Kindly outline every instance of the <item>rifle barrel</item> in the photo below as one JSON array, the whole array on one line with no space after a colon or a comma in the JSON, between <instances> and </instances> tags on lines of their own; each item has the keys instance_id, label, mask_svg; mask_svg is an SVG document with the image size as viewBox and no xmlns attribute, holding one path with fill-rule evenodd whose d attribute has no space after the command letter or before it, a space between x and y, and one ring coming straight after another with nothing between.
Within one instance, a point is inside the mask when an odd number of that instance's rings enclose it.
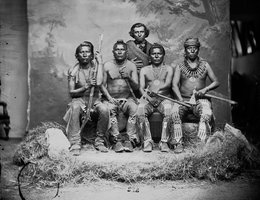
<instances>
[{"instance_id":1,"label":"rifle barrel","mask_svg":"<svg viewBox=\"0 0 260 200\"><path fill-rule=\"evenodd\" d=\"M164 98L175 103L177 103L184 106L189 107L191 107L191 105L177 100L175 100L166 96L160 94L154 93L158 96Z\"/></svg>"},{"instance_id":2,"label":"rifle barrel","mask_svg":"<svg viewBox=\"0 0 260 200\"><path fill-rule=\"evenodd\" d=\"M128 80L126 78L125 80L131 93L132 97L133 97L136 104L139 104L139 102L135 95L133 90Z\"/></svg>"},{"instance_id":3,"label":"rifle barrel","mask_svg":"<svg viewBox=\"0 0 260 200\"><path fill-rule=\"evenodd\" d=\"M231 100L220 97L213 95L209 94L205 94L206 97L213 98L227 102L231 104L235 104L233 105L238 104L236 101Z\"/></svg>"}]
</instances>

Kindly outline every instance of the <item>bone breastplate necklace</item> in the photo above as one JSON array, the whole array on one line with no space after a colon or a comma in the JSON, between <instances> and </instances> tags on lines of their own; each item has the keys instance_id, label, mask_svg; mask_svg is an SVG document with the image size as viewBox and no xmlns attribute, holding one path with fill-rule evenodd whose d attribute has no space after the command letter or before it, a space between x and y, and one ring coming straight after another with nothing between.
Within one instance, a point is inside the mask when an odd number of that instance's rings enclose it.
<instances>
[{"instance_id":1,"label":"bone breastplate necklace","mask_svg":"<svg viewBox=\"0 0 260 200\"><path fill-rule=\"evenodd\" d=\"M206 67L204 63L200 61L197 61L197 64L195 68L191 68L188 62L187 61L186 59L180 67L182 73L185 77L189 78L189 80L193 82L197 79L202 77L206 69Z\"/></svg>"}]
</instances>

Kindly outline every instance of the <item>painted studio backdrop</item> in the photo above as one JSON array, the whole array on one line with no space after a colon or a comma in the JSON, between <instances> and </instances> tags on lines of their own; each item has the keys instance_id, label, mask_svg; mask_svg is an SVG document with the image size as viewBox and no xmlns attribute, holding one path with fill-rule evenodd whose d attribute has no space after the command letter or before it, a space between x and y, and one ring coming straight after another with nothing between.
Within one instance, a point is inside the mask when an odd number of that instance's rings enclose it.
<instances>
[{"instance_id":1,"label":"painted studio backdrop","mask_svg":"<svg viewBox=\"0 0 260 200\"><path fill-rule=\"evenodd\" d=\"M75 48L82 42L86 40L92 42L96 48L98 45L99 34L103 34L102 52L104 62L112 58L112 45L119 39L126 41L130 40L129 32L130 28L134 23L139 22L146 24L150 30L150 34L147 40L152 43L156 42L162 44L166 50L166 63L173 67L183 59L183 43L186 38L191 36L200 38L201 43L200 56L209 62L220 81L221 85L215 92L220 96L229 97L228 80L230 68L230 38L229 15L229 0L223 0L106 0L27 0L27 12L29 26L28 51L29 62L30 112L30 128L36 127L42 122L53 121L64 124L63 117L70 99L68 93L67 77L66 75L68 68L76 63L75 55ZM230 109L228 105L219 101L214 101L213 104L217 124L223 124L230 121Z\"/></svg>"}]
</instances>

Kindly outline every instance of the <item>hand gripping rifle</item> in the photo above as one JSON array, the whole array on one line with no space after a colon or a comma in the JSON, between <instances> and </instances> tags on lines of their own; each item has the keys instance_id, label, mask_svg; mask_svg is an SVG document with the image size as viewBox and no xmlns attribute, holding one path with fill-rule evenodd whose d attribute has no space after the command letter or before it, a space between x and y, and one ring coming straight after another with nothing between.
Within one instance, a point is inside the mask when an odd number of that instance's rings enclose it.
<instances>
[{"instance_id":1,"label":"hand gripping rifle","mask_svg":"<svg viewBox=\"0 0 260 200\"><path fill-rule=\"evenodd\" d=\"M205 93L207 94L202 95L205 97L212 98L226 102L232 105L234 105L238 104L237 102L232 100L221 97L211 94ZM193 91L193 92L192 96L189 102L190 104L195 105L196 103L196 92L197 92L195 88Z\"/></svg>"},{"instance_id":2,"label":"hand gripping rifle","mask_svg":"<svg viewBox=\"0 0 260 200\"><path fill-rule=\"evenodd\" d=\"M90 115L93 102L93 98L95 89L95 85L94 87L92 84L90 92L89 99L88 103L85 117L83 122L81 126L80 133L81 133L88 121L91 121L91 117ZM99 41L98 51L101 53L101 49L103 38L103 34L100 34ZM95 67L92 75L96 78L98 69L98 65L97 63Z\"/></svg>"},{"instance_id":3,"label":"hand gripping rifle","mask_svg":"<svg viewBox=\"0 0 260 200\"><path fill-rule=\"evenodd\" d=\"M137 105L139 104L139 102L135 95L131 86L129 82L129 80L125 79L126 82L128 86L132 96L134 100Z\"/></svg>"},{"instance_id":4,"label":"hand gripping rifle","mask_svg":"<svg viewBox=\"0 0 260 200\"><path fill-rule=\"evenodd\" d=\"M127 85L134 100L137 105L139 104L139 102L135 95L133 90L128 79L124 79ZM121 70L126 67L124 66L120 68L122 69Z\"/></svg>"}]
</instances>

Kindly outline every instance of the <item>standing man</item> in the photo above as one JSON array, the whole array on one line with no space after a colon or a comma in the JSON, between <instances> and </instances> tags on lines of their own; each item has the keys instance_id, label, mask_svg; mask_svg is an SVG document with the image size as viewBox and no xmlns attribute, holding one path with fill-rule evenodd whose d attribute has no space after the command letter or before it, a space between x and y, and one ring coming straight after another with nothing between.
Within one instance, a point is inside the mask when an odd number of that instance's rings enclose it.
<instances>
[{"instance_id":1,"label":"standing man","mask_svg":"<svg viewBox=\"0 0 260 200\"><path fill-rule=\"evenodd\" d=\"M198 133L198 137L204 142L206 138L206 127L209 123L212 117L212 111L211 104L210 100L204 97L207 92L216 88L219 86L218 80L209 64L203 59L198 56L199 52L200 44L198 38L189 38L184 42L185 54L184 61L176 67L172 84L172 88L177 97L178 101L188 101L196 89L196 105L191 107L193 113L200 118ZM175 148L175 152L179 153L183 151L182 142L182 137L183 137L181 124L184 116L190 109L186 107L175 103L172 118L173 116L174 136ZM206 85L206 80L208 77L212 84Z\"/></svg>"},{"instance_id":2,"label":"standing man","mask_svg":"<svg viewBox=\"0 0 260 200\"><path fill-rule=\"evenodd\" d=\"M165 51L162 45L155 44L151 46L149 52L149 56L151 61L151 65L146 66L141 69L140 74L140 89L142 93L146 100L142 99L138 107L137 115L142 129L144 143L143 144L143 152L151 152L153 148L153 142L150 129L150 125L148 119L151 114L157 110L163 115L163 123L162 127L161 140L159 145L161 152L168 152L169 148L167 143L168 141L169 135L167 131L167 127L171 116L172 103L168 100L164 100L159 97L155 96L148 96L145 90L146 89L151 91L165 96L170 97L171 85L172 80L173 76L173 71L172 67L168 66L163 63L165 54Z\"/></svg>"},{"instance_id":3,"label":"standing man","mask_svg":"<svg viewBox=\"0 0 260 200\"><path fill-rule=\"evenodd\" d=\"M132 38L134 38L134 40L130 40L127 42L128 50L128 59L135 63L137 68L137 71L140 72L141 68L145 66L149 65L149 50L151 46L151 45L146 39L149 35L149 30L144 24L140 23L135 23L131 28L129 33Z\"/></svg>"},{"instance_id":4,"label":"standing man","mask_svg":"<svg viewBox=\"0 0 260 200\"><path fill-rule=\"evenodd\" d=\"M96 149L102 152L106 152L108 151L104 144L105 144L106 139L104 135L108 128L109 122L109 109L98 99L99 93L99 87L102 83L102 67L103 67L101 55L97 51L94 56L94 48L91 42L85 41L79 45L76 49L75 56L78 61L78 63L74 66L68 70L68 81L69 93L72 99L71 103L68 104L69 108L65 114L64 119L67 123L66 130L67 135L71 145L70 150L72 154L76 156L80 154L81 146L81 124L82 122L81 118L88 107L90 96L91 87L95 87L94 93L93 97L95 102L90 114L91 118L88 123L92 123L97 120L97 137L94 144ZM94 57L96 61L94 63Z\"/></svg>"},{"instance_id":5,"label":"standing man","mask_svg":"<svg viewBox=\"0 0 260 200\"><path fill-rule=\"evenodd\" d=\"M139 75L141 68L150 64L149 55L149 50L151 46L151 45L146 39L149 35L149 30L144 24L140 23L135 23L131 28L129 33L132 38L135 40L131 40L127 41L128 51L128 59L136 65L138 75ZM139 98L141 97L141 93L139 89L135 90L134 91L135 95Z\"/></svg>"},{"instance_id":6,"label":"standing man","mask_svg":"<svg viewBox=\"0 0 260 200\"><path fill-rule=\"evenodd\" d=\"M136 117L135 115L137 107L137 103L134 99L133 89L137 89L139 87L138 83L138 79L137 70L135 64L127 60L127 45L122 40L118 40L113 47L113 51L114 59L105 63L104 66L104 70L102 90L103 94L109 102L110 112L111 112L110 117L111 126L109 132L112 138L113 148L115 152L132 152L138 140L136 133ZM126 129L128 138L123 145L119 137L119 130L117 118L120 109L128 118Z\"/></svg>"}]
</instances>

